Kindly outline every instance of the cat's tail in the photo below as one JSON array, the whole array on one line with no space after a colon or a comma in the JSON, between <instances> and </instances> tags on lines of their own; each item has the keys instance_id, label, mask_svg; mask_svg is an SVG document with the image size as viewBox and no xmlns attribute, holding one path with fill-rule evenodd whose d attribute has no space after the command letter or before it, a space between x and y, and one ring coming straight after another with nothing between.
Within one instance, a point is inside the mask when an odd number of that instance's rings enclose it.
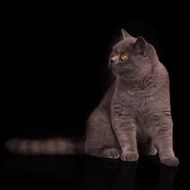
<instances>
[{"instance_id":1,"label":"cat's tail","mask_svg":"<svg viewBox=\"0 0 190 190\"><path fill-rule=\"evenodd\" d=\"M8 151L12 152L13 153L23 154L32 155L50 155L48 154L57 155L66 155L81 154L85 154L84 147L84 138L53 138L51 139L39 140L19 139L11 139L7 141L5 145Z\"/></svg>"}]
</instances>

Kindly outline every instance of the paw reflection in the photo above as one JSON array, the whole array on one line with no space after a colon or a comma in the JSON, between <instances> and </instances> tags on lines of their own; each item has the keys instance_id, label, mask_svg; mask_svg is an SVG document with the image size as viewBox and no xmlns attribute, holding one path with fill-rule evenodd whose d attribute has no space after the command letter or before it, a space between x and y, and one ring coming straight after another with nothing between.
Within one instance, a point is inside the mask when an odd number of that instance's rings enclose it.
<instances>
[{"instance_id":1,"label":"paw reflection","mask_svg":"<svg viewBox=\"0 0 190 190\"><path fill-rule=\"evenodd\" d=\"M176 168L170 168L165 166L161 166L157 163L153 163L144 161L139 163L137 162L122 162L118 160L101 159L93 158L87 162L84 172L83 187L84 190L139 190L143 189L162 190L173 190L173 183L176 173L178 169Z\"/></svg>"}]
</instances>

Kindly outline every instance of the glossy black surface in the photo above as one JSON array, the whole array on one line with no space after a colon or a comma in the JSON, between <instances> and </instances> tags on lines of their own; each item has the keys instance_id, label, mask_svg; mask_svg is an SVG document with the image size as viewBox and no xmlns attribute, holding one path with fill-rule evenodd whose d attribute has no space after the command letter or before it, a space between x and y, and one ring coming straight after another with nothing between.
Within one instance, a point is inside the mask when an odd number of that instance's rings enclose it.
<instances>
[{"instance_id":1,"label":"glossy black surface","mask_svg":"<svg viewBox=\"0 0 190 190\"><path fill-rule=\"evenodd\" d=\"M119 160L102 159L85 156L37 156L33 157L14 155L7 155L2 162L1 178L4 189L16 188L21 189L54 189L58 188L63 189L68 189L99 190L144 190L142 189L151 190L181 190L185 189L185 181L183 178L183 167L167 167L160 164L157 157L147 157L141 158L139 162L126 163Z\"/></svg>"}]
</instances>

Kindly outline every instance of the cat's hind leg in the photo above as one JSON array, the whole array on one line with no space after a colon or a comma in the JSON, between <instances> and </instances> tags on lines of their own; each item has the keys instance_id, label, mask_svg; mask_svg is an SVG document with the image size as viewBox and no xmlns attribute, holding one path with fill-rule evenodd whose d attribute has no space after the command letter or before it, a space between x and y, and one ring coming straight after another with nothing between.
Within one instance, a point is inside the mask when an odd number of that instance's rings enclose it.
<instances>
[{"instance_id":1,"label":"cat's hind leg","mask_svg":"<svg viewBox=\"0 0 190 190\"><path fill-rule=\"evenodd\" d=\"M141 149L143 155L148 155L153 156L157 154L157 152L158 152L156 147L153 141L150 137L148 137L141 147L142 151Z\"/></svg>"},{"instance_id":2,"label":"cat's hind leg","mask_svg":"<svg viewBox=\"0 0 190 190\"><path fill-rule=\"evenodd\" d=\"M118 148L105 148L107 149L103 149L100 153L103 157L107 158L116 159L120 158L121 152L122 151Z\"/></svg>"},{"instance_id":3,"label":"cat's hind leg","mask_svg":"<svg viewBox=\"0 0 190 190\"><path fill-rule=\"evenodd\" d=\"M121 150L120 149L119 144L111 127L111 125L108 113L103 109L101 108L97 108L91 115L88 120L87 123L86 137L85 144L85 150L86 154L93 156L105 158L110 158L115 159L119 158L121 154Z\"/></svg>"},{"instance_id":4,"label":"cat's hind leg","mask_svg":"<svg viewBox=\"0 0 190 190\"><path fill-rule=\"evenodd\" d=\"M150 145L148 148L147 155L153 156L157 154L157 150L155 146L154 145Z\"/></svg>"}]
</instances>

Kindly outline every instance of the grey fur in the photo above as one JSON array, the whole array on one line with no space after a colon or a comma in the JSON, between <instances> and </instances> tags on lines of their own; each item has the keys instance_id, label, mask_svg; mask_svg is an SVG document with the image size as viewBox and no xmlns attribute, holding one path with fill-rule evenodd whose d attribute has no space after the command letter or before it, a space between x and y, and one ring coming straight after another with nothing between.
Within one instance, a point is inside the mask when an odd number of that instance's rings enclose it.
<instances>
[{"instance_id":1,"label":"grey fur","mask_svg":"<svg viewBox=\"0 0 190 190\"><path fill-rule=\"evenodd\" d=\"M76 154L84 154L84 140L81 138L53 138L51 139L36 140L22 139L11 139L6 142L6 146L8 150L14 153L25 154L37 155L42 154L54 155L59 154L65 154L69 155Z\"/></svg>"},{"instance_id":2,"label":"grey fur","mask_svg":"<svg viewBox=\"0 0 190 190\"><path fill-rule=\"evenodd\" d=\"M142 150L144 154L153 155L158 152L160 159L162 163L171 166L176 166L179 162L173 151L172 132L173 128L170 104L169 81L168 73L166 69L159 60L154 47L143 38L142 37L134 38L122 29L123 39L114 46L112 54L110 56L110 60L109 64L115 76L115 79L98 106L91 114L87 121L86 128L86 136L84 141L80 143L67 143L67 146L57 147L58 142L64 141L64 139L58 140L54 140L54 148L48 148L46 145L46 150L42 151L41 152L38 145L40 141L35 141L36 143L30 151L25 147L25 151L19 151L22 153L32 153L40 154L49 153L66 154L85 153L94 156L114 159L119 158L124 161L137 161L139 157L139 151ZM20 146L16 146L20 140L17 140L13 143L10 139L7 144L8 148L16 151L21 150L21 144L24 145L23 140L20 144ZM129 57L127 61L122 61L119 59L121 54L125 54ZM74 146L79 148L73 148Z\"/></svg>"},{"instance_id":3,"label":"grey fur","mask_svg":"<svg viewBox=\"0 0 190 190\"><path fill-rule=\"evenodd\" d=\"M110 65L116 78L112 85L103 99L100 104L91 115L87 123L87 132L85 145L85 149L88 154L96 156L115 158L119 157L125 161L135 161L139 158L137 143L144 147L144 152L147 154L155 154L158 150L161 162L167 165L178 165L178 159L174 156L172 141L172 122L170 106L169 79L167 70L165 68L160 62L153 46L141 37L135 38L122 31L123 35L123 39L113 47L113 51L115 54L110 56ZM121 53L128 55L129 59L125 62L120 61L119 57Z\"/></svg>"}]
</instances>

